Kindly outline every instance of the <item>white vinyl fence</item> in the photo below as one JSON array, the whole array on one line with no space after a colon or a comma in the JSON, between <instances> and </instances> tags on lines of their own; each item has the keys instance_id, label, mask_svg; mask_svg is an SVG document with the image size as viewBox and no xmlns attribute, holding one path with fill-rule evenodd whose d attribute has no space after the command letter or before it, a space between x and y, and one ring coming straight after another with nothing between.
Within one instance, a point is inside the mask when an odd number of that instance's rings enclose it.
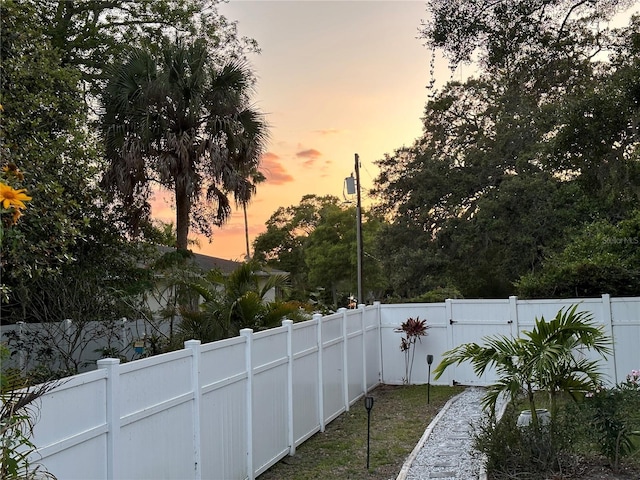
<instances>
[{"instance_id":1,"label":"white vinyl fence","mask_svg":"<svg viewBox=\"0 0 640 480\"><path fill-rule=\"evenodd\" d=\"M521 331L532 331L536 318L553 319L559 310L577 305L577 311L586 311L590 313L594 322L604 326L605 331L613 340L614 354L602 361L602 370L610 383L618 383L625 380L631 370L640 368L640 297L612 298L605 294L601 298L550 300L519 300L516 296L507 299L475 300L454 299L442 303L383 305L380 310L381 320L381 338L383 357L383 372L381 382L387 384L401 384L405 375L404 357L399 348L401 335L393 330L409 317L427 319L427 335L416 346L415 362L411 379L413 383L427 383L428 370L426 354L434 355L433 369L439 363L444 352L464 343L475 342L481 344L484 337L498 335L519 336ZM469 363L450 366L436 384L455 384L487 386L496 379L493 371L487 371L481 379L477 377Z\"/></svg>"},{"instance_id":2,"label":"white vinyl fence","mask_svg":"<svg viewBox=\"0 0 640 480\"><path fill-rule=\"evenodd\" d=\"M400 350L400 335L393 331L410 316L428 320L428 335L418 344L412 379L414 383L427 383L426 354L433 354L435 367L445 351L467 341L482 342L482 337L498 334L515 336L533 326L535 317L552 318L558 310L575 304L590 313L613 336L615 354L602 364L611 382L620 382L632 369L640 368L640 297L611 299L607 294L597 299L523 301L513 297L506 300L450 300L440 304L374 305L340 312L301 323L284 322L282 327L256 333L244 329L239 337L202 345L197 341L187 342L183 350L122 364L112 358L98 361L98 370L74 376L42 398L39 419L34 432L34 443L39 447L40 462L59 479L195 479L230 480L253 479L286 455L294 454L297 446L323 428L379 383L401 384L404 376L404 355ZM494 380L489 372L482 378L475 377L470 367L464 364L448 370L438 384L486 385Z\"/></svg>"},{"instance_id":3,"label":"white vinyl fence","mask_svg":"<svg viewBox=\"0 0 640 480\"><path fill-rule=\"evenodd\" d=\"M281 327L255 333L246 328L239 337L203 345L198 341L188 341L183 350L122 364L114 359L98 360L98 370L74 376L42 399L39 419L34 432L34 441L39 448L40 462L60 479L253 479L283 457L294 453L296 447L346 410L369 390L379 384L381 360L377 309L358 308L296 324L286 320Z\"/></svg>"}]
</instances>

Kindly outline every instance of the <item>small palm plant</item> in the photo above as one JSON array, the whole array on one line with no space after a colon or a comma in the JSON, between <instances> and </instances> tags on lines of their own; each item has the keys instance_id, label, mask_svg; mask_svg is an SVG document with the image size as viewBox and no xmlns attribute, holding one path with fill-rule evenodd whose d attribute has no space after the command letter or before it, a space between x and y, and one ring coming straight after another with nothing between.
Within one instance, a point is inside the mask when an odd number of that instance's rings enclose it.
<instances>
[{"instance_id":1,"label":"small palm plant","mask_svg":"<svg viewBox=\"0 0 640 480\"><path fill-rule=\"evenodd\" d=\"M481 376L488 368L495 367L499 381L489 386L483 401L483 407L494 413L497 402L501 394L507 394L513 402L523 395L529 404L534 428L539 428L534 392L543 391L549 395L552 421L557 411L557 397L560 392L566 392L575 398L593 389L600 381L598 362L584 358L580 350L592 350L604 357L611 353L611 339L604 334L603 327L594 324L590 312L576 312L577 304L571 308L561 309L551 321L536 318L533 330L523 332L523 338L513 338L505 336L486 337L484 347L475 343L463 344L445 353L443 359L434 371L435 379L439 378L449 366L467 361L472 363L475 374Z\"/></svg>"},{"instance_id":2,"label":"small palm plant","mask_svg":"<svg viewBox=\"0 0 640 480\"><path fill-rule=\"evenodd\" d=\"M426 320L420 320L418 316L415 319L411 317L401 324L401 327L395 331L403 334L401 341L400 350L405 354L405 376L402 381L406 384L410 384L411 380L411 376L415 353L415 346L416 342L421 341L421 336L426 336L428 327L426 324Z\"/></svg>"},{"instance_id":3,"label":"small palm plant","mask_svg":"<svg viewBox=\"0 0 640 480\"><path fill-rule=\"evenodd\" d=\"M243 328L251 328L261 330L278 326L285 317L296 320L307 316L300 312L299 304L278 300L266 301L267 292L274 289L287 293L289 288L288 275L273 275L266 279L263 285L258 284L260 265L254 261L243 264L227 276L216 270L209 271L198 281L185 283L188 287L199 294L202 300L197 310L181 309L183 320L179 328L183 338L197 338L205 342L213 341L234 336Z\"/></svg>"}]
</instances>

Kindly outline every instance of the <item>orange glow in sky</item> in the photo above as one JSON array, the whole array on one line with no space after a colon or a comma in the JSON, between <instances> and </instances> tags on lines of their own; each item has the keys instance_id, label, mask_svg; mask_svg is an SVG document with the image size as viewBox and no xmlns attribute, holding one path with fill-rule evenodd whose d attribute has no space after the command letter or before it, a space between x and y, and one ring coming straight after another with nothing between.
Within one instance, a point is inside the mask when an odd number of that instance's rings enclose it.
<instances>
[{"instance_id":1,"label":"orange glow in sky","mask_svg":"<svg viewBox=\"0 0 640 480\"><path fill-rule=\"evenodd\" d=\"M220 12L230 20L238 20L238 35L254 38L261 48L261 54L251 55L249 59L258 79L254 99L255 106L265 113L270 127L270 140L261 164L268 181L258 185L257 194L248 209L250 243L266 229L265 222L278 207L297 205L304 194L333 195L343 198L344 179L354 171L354 154L359 153L363 201L377 174L374 162L403 145L411 145L421 133L421 118L428 94L430 52L417 37L421 19L427 17L423 1L254 1L232 0L220 6ZM225 227L215 229L212 241L200 237L201 247L192 250L217 257L240 260L245 256L244 218L241 210L236 210ZM175 222L175 214L171 209L172 197L167 195L167 201L159 196L154 203L154 217ZM441 85L452 77L445 61L439 59L436 65L436 78Z\"/></svg>"}]
</instances>

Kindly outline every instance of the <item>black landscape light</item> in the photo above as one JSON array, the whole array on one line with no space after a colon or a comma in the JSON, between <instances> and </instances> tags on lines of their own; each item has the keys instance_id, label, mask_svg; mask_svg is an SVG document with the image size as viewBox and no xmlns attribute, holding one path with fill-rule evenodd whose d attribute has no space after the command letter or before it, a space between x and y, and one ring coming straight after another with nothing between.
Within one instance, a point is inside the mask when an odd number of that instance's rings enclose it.
<instances>
[{"instance_id":1,"label":"black landscape light","mask_svg":"<svg viewBox=\"0 0 640 480\"><path fill-rule=\"evenodd\" d=\"M433 355L428 355L427 354L426 359L428 366L428 372L427 393L427 397L428 405L430 402L430 376L431 366L433 362L434 358Z\"/></svg>"},{"instance_id":2,"label":"black landscape light","mask_svg":"<svg viewBox=\"0 0 640 480\"><path fill-rule=\"evenodd\" d=\"M365 396L365 407L367 411L367 415L368 419L367 424L367 471L369 468L369 462L370 442L370 418L371 410L373 406L374 402L374 398L370 396Z\"/></svg>"}]
</instances>

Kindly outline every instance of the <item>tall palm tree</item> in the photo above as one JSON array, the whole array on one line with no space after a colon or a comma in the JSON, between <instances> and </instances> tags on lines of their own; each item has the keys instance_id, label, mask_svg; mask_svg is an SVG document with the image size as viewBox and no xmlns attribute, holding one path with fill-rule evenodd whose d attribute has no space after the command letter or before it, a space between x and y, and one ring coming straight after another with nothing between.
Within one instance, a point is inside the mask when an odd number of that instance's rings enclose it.
<instances>
[{"instance_id":1,"label":"tall palm tree","mask_svg":"<svg viewBox=\"0 0 640 480\"><path fill-rule=\"evenodd\" d=\"M242 206L244 218L245 237L246 249L246 260L247 262L251 260L251 256L249 239L248 222L247 210L248 204L255 193L255 188L257 184L266 181L264 174L256 169L253 169L250 173L251 185L252 190L245 193L249 193L249 195L236 195L236 204L240 204Z\"/></svg>"},{"instance_id":2,"label":"tall palm tree","mask_svg":"<svg viewBox=\"0 0 640 480\"><path fill-rule=\"evenodd\" d=\"M110 166L103 180L103 184L119 193L131 214L132 230L136 230L140 220L150 214L148 199L155 184L172 191L175 196L177 248L186 250L190 226L210 237L212 226L222 224L231 214L230 195L248 201L254 192L251 173L258 170L268 134L264 116L248 103L254 82L251 72L243 62L231 61L218 68L214 66L203 38L189 42L165 43L159 56L142 49L134 49L123 63L113 68L102 99L105 111L102 120L103 133Z\"/></svg>"}]
</instances>

